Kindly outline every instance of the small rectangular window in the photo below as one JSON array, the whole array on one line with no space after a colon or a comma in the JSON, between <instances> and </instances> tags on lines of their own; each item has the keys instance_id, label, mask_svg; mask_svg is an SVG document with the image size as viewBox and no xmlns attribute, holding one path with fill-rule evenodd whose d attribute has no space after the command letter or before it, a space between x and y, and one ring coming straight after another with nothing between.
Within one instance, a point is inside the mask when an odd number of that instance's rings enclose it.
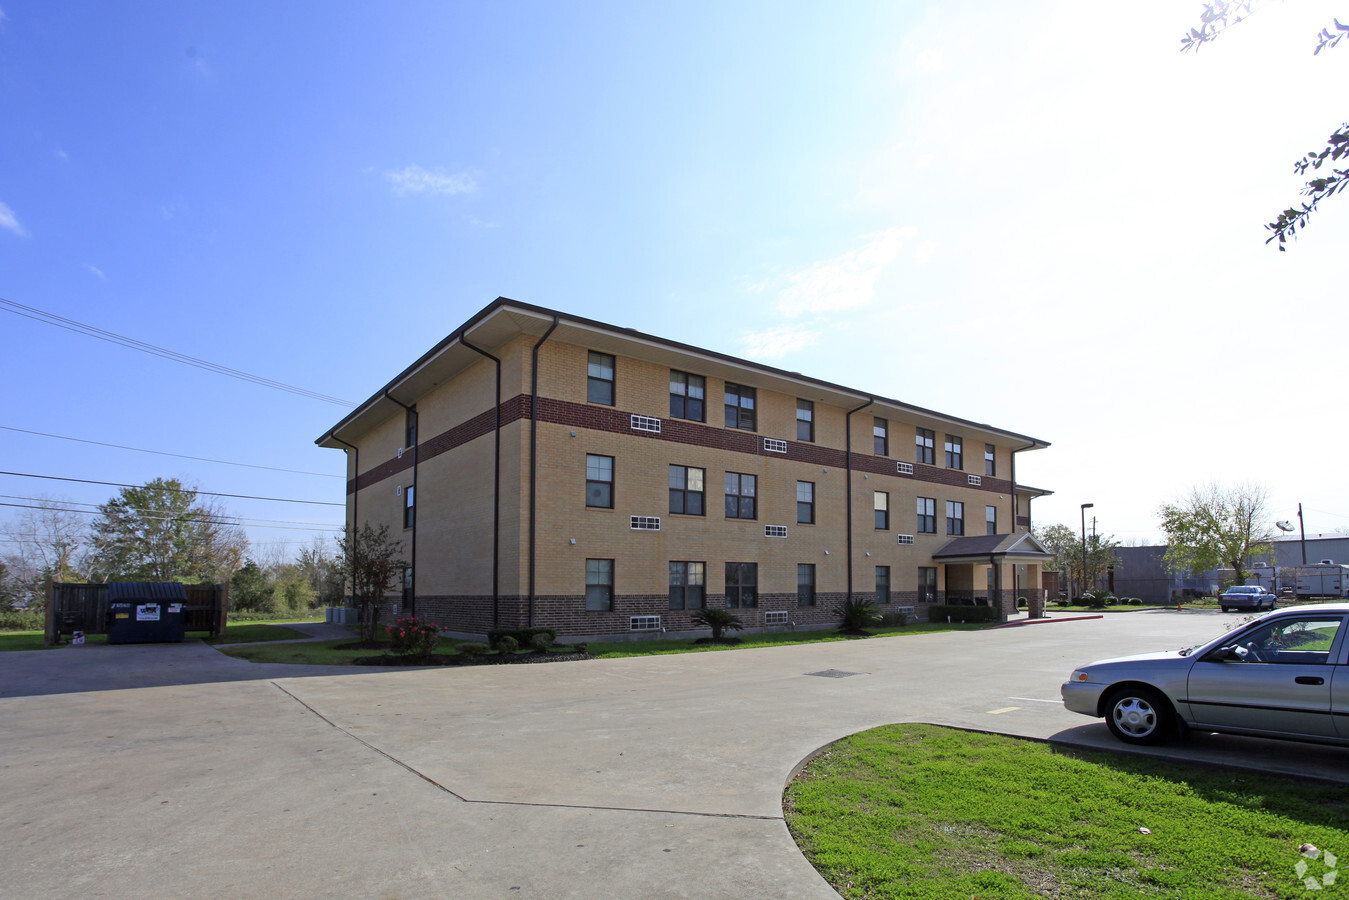
<instances>
[{"instance_id":1,"label":"small rectangular window","mask_svg":"<svg viewBox=\"0 0 1349 900\"><path fill-rule=\"evenodd\" d=\"M994 506L986 506L986 526L988 535L997 535L997 508Z\"/></svg>"},{"instance_id":2,"label":"small rectangular window","mask_svg":"<svg viewBox=\"0 0 1349 900\"><path fill-rule=\"evenodd\" d=\"M586 611L610 611L612 607L612 600L614 580L614 561L610 559L586 559Z\"/></svg>"},{"instance_id":3,"label":"small rectangular window","mask_svg":"<svg viewBox=\"0 0 1349 900\"><path fill-rule=\"evenodd\" d=\"M615 402L615 358L611 355L590 351L588 355L588 375L587 396L588 402L613 406Z\"/></svg>"},{"instance_id":4,"label":"small rectangular window","mask_svg":"<svg viewBox=\"0 0 1349 900\"><path fill-rule=\"evenodd\" d=\"M918 599L922 602L936 602L937 582L937 567L918 567Z\"/></svg>"},{"instance_id":5,"label":"small rectangular window","mask_svg":"<svg viewBox=\"0 0 1349 900\"><path fill-rule=\"evenodd\" d=\"M753 431L757 430L756 407L756 392L754 388L727 382L725 386L725 427Z\"/></svg>"},{"instance_id":6,"label":"small rectangular window","mask_svg":"<svg viewBox=\"0 0 1349 900\"><path fill-rule=\"evenodd\" d=\"M413 528L415 524L415 485L410 485L405 488L404 495L405 502L404 519L404 528Z\"/></svg>"},{"instance_id":7,"label":"small rectangular window","mask_svg":"<svg viewBox=\"0 0 1349 900\"><path fill-rule=\"evenodd\" d=\"M703 376L686 373L672 370L670 374L670 416L697 422L705 422L705 380Z\"/></svg>"},{"instance_id":8,"label":"small rectangular window","mask_svg":"<svg viewBox=\"0 0 1349 900\"><path fill-rule=\"evenodd\" d=\"M964 535L964 502L952 501L946 501L946 534L951 535Z\"/></svg>"},{"instance_id":9,"label":"small rectangular window","mask_svg":"<svg viewBox=\"0 0 1349 900\"><path fill-rule=\"evenodd\" d=\"M963 469L963 442L960 436L947 435L945 441L945 464L948 469Z\"/></svg>"},{"instance_id":10,"label":"small rectangular window","mask_svg":"<svg viewBox=\"0 0 1349 900\"><path fill-rule=\"evenodd\" d=\"M797 596L798 606L815 606L816 581L816 564L797 564Z\"/></svg>"},{"instance_id":11,"label":"small rectangular window","mask_svg":"<svg viewBox=\"0 0 1349 900\"><path fill-rule=\"evenodd\" d=\"M670 561L669 566L669 609L675 610L704 608L705 571L705 563L700 561Z\"/></svg>"},{"instance_id":12,"label":"small rectangular window","mask_svg":"<svg viewBox=\"0 0 1349 900\"><path fill-rule=\"evenodd\" d=\"M875 417L873 425L873 450L875 455L880 456L888 456L888 421L883 418Z\"/></svg>"},{"instance_id":13,"label":"small rectangular window","mask_svg":"<svg viewBox=\"0 0 1349 900\"><path fill-rule=\"evenodd\" d=\"M701 468L669 465L669 511L673 514L680 514L701 516L705 514L704 498L705 490L704 484L705 470Z\"/></svg>"},{"instance_id":14,"label":"small rectangular window","mask_svg":"<svg viewBox=\"0 0 1349 900\"><path fill-rule=\"evenodd\" d=\"M410 565L403 568L402 587L402 598L405 606L413 603L414 597L414 578L413 569Z\"/></svg>"},{"instance_id":15,"label":"small rectangular window","mask_svg":"<svg viewBox=\"0 0 1349 900\"><path fill-rule=\"evenodd\" d=\"M876 566L875 571L876 582L875 593L875 601L879 604L889 604L891 601L891 593L890 566Z\"/></svg>"},{"instance_id":16,"label":"small rectangular window","mask_svg":"<svg viewBox=\"0 0 1349 900\"><path fill-rule=\"evenodd\" d=\"M875 526L876 530L889 530L889 511L888 506L889 496L888 492L874 492L874 497L873 502Z\"/></svg>"},{"instance_id":17,"label":"small rectangular window","mask_svg":"<svg viewBox=\"0 0 1349 900\"><path fill-rule=\"evenodd\" d=\"M757 495L757 479L755 475L727 472L725 476L725 509L727 518L753 519L757 517L756 503Z\"/></svg>"},{"instance_id":18,"label":"small rectangular window","mask_svg":"<svg viewBox=\"0 0 1349 900\"><path fill-rule=\"evenodd\" d=\"M725 562L725 573L726 608L757 608L757 564L748 562Z\"/></svg>"},{"instance_id":19,"label":"small rectangular window","mask_svg":"<svg viewBox=\"0 0 1349 900\"><path fill-rule=\"evenodd\" d=\"M935 498L917 497L917 533L936 534L935 511Z\"/></svg>"},{"instance_id":20,"label":"small rectangular window","mask_svg":"<svg viewBox=\"0 0 1349 900\"><path fill-rule=\"evenodd\" d=\"M925 428L917 428L915 440L916 446L916 462L930 465L934 464L934 447L935 435L933 431Z\"/></svg>"},{"instance_id":21,"label":"small rectangular window","mask_svg":"<svg viewBox=\"0 0 1349 900\"><path fill-rule=\"evenodd\" d=\"M814 483L797 481L797 524L814 524L815 518Z\"/></svg>"},{"instance_id":22,"label":"small rectangular window","mask_svg":"<svg viewBox=\"0 0 1349 900\"><path fill-rule=\"evenodd\" d=\"M996 476L996 466L995 445L991 444L985 444L985 476Z\"/></svg>"},{"instance_id":23,"label":"small rectangular window","mask_svg":"<svg viewBox=\"0 0 1349 900\"><path fill-rule=\"evenodd\" d=\"M404 447L411 448L417 446L417 433L418 417L415 408L406 411L405 422L405 440Z\"/></svg>"},{"instance_id":24,"label":"small rectangular window","mask_svg":"<svg viewBox=\"0 0 1349 900\"><path fill-rule=\"evenodd\" d=\"M798 399L796 411L797 435L797 441L815 442L814 413L814 406L813 401Z\"/></svg>"},{"instance_id":25,"label":"small rectangular window","mask_svg":"<svg viewBox=\"0 0 1349 900\"><path fill-rule=\"evenodd\" d=\"M587 507L606 508L613 508L614 457L588 454L586 458L586 503Z\"/></svg>"}]
</instances>

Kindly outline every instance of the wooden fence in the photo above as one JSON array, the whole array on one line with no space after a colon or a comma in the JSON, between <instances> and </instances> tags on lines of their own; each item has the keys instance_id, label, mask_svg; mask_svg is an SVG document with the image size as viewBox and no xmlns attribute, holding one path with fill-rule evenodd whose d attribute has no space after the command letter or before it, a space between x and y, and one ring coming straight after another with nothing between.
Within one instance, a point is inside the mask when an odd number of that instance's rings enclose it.
<instances>
[{"instance_id":1,"label":"wooden fence","mask_svg":"<svg viewBox=\"0 0 1349 900\"><path fill-rule=\"evenodd\" d=\"M58 643L64 634L67 638L76 630L88 634L107 634L110 628L108 584L48 582L45 642L49 644ZM228 607L228 585L190 584L184 586L187 597L184 625L187 632L209 632L213 638L224 632Z\"/></svg>"}]
</instances>

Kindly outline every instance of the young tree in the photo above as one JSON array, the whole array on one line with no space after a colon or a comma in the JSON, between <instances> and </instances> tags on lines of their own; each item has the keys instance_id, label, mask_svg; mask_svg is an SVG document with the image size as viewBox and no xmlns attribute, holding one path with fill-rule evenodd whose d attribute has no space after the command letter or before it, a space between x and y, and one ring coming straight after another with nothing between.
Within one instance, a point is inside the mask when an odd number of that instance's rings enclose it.
<instances>
[{"instance_id":1,"label":"young tree","mask_svg":"<svg viewBox=\"0 0 1349 900\"><path fill-rule=\"evenodd\" d=\"M402 544L390 538L388 525L382 525L376 530L367 523L338 539L339 551L337 561L346 582L350 585L354 601L359 611L362 642L372 644L377 641L379 619L383 609L386 594L397 584L402 570L406 563L401 559Z\"/></svg>"},{"instance_id":2,"label":"young tree","mask_svg":"<svg viewBox=\"0 0 1349 900\"><path fill-rule=\"evenodd\" d=\"M248 543L242 528L227 522L222 508L210 503L198 502L196 493L175 479L156 479L138 487L122 488L117 497L99 507L100 517L95 520L93 542L96 570L104 579L159 581L182 580L212 583L227 581L242 564Z\"/></svg>"},{"instance_id":3,"label":"young tree","mask_svg":"<svg viewBox=\"0 0 1349 900\"><path fill-rule=\"evenodd\" d=\"M1255 484L1228 486L1213 483L1206 486L1193 488L1189 496L1179 503L1163 505L1159 510L1168 545L1165 558L1172 570L1197 574L1227 565L1234 569L1237 584L1245 584L1246 562L1251 556L1270 552L1272 536L1268 521L1267 494L1263 487Z\"/></svg>"},{"instance_id":4,"label":"young tree","mask_svg":"<svg viewBox=\"0 0 1349 900\"><path fill-rule=\"evenodd\" d=\"M232 609L253 612L273 612L275 586L267 573L250 558L233 575L230 580L230 604Z\"/></svg>"},{"instance_id":5,"label":"young tree","mask_svg":"<svg viewBox=\"0 0 1349 900\"><path fill-rule=\"evenodd\" d=\"M1095 584L1098 577L1110 567L1118 563L1118 556L1115 551L1119 544L1112 536L1100 535L1087 535L1085 559L1084 558L1082 537L1079 530L1064 524L1056 524L1041 528L1033 528L1033 536L1053 557L1052 566L1067 576L1069 583L1065 587L1070 595L1077 596Z\"/></svg>"},{"instance_id":6,"label":"young tree","mask_svg":"<svg viewBox=\"0 0 1349 900\"><path fill-rule=\"evenodd\" d=\"M89 579L88 522L78 513L64 505L65 501L43 497L34 500L34 508L25 509L2 530L14 548L5 559L16 588L31 605L45 600L45 583L48 579L59 582L83 582Z\"/></svg>"}]
</instances>

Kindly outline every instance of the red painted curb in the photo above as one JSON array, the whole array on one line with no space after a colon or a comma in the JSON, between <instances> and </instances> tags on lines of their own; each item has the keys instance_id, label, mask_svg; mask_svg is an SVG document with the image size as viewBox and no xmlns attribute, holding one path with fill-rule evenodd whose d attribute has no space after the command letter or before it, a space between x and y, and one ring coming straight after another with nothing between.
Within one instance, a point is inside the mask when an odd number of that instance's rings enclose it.
<instances>
[{"instance_id":1,"label":"red painted curb","mask_svg":"<svg viewBox=\"0 0 1349 900\"><path fill-rule=\"evenodd\" d=\"M1019 627L1030 625L1046 624L1056 622L1064 622L1105 618L1103 614L1095 614L1067 617L1047 618L1004 623L992 627L996 628Z\"/></svg>"}]
</instances>

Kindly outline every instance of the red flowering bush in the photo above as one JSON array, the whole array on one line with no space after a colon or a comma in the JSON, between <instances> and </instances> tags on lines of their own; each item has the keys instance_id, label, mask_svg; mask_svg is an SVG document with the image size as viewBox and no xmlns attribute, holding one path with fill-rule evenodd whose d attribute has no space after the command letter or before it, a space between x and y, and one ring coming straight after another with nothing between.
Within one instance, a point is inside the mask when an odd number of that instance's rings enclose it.
<instances>
[{"instance_id":1,"label":"red flowering bush","mask_svg":"<svg viewBox=\"0 0 1349 900\"><path fill-rule=\"evenodd\" d=\"M414 616L409 616L398 620L387 628L391 649L394 653L413 656L426 656L431 654L440 638L438 625L421 620Z\"/></svg>"}]
</instances>

